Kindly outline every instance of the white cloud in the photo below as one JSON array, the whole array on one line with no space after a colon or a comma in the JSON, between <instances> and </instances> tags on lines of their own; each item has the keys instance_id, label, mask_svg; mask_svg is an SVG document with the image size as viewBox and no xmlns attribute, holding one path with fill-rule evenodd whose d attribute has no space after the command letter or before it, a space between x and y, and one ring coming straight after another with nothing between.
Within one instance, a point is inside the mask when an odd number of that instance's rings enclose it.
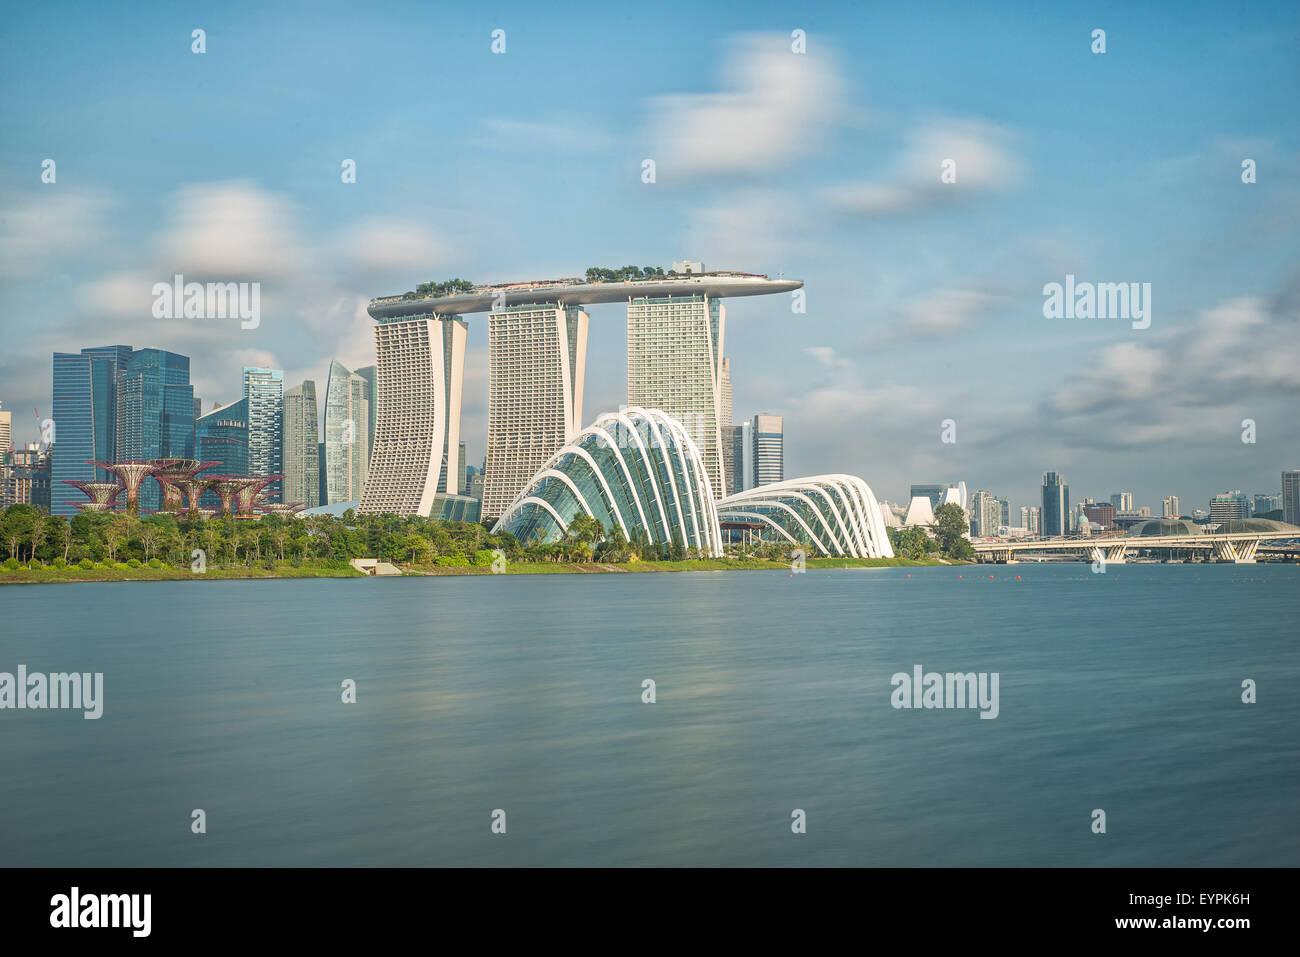
<instances>
[{"instance_id":1,"label":"white cloud","mask_svg":"<svg viewBox=\"0 0 1300 957\"><path fill-rule=\"evenodd\" d=\"M827 203L845 212L865 216L888 215L959 200L1012 182L1019 175L1020 161L1007 147L1011 134L995 125L975 120L949 120L933 122L914 131L906 148L896 157L890 174L882 181L863 181L826 188L822 194ZM947 184L940 179L947 159L954 161L955 181Z\"/></svg>"},{"instance_id":2,"label":"white cloud","mask_svg":"<svg viewBox=\"0 0 1300 957\"><path fill-rule=\"evenodd\" d=\"M987 289L945 289L906 305L903 309L903 324L898 336L907 337L929 337L953 334L971 325L982 312L1005 300L1005 296Z\"/></svg>"},{"instance_id":3,"label":"white cloud","mask_svg":"<svg viewBox=\"0 0 1300 957\"><path fill-rule=\"evenodd\" d=\"M171 220L157 244L165 269L199 281L210 278L223 281L264 281L300 275L311 268L310 258L299 237L294 208L287 199L247 181L194 184L179 189L170 200Z\"/></svg>"},{"instance_id":4,"label":"white cloud","mask_svg":"<svg viewBox=\"0 0 1300 957\"><path fill-rule=\"evenodd\" d=\"M613 137L583 120L562 118L543 121L535 120L517 120L505 118L487 118L481 121L481 132L471 143L476 146L507 152L535 153L539 151L579 152L608 148L613 142Z\"/></svg>"},{"instance_id":5,"label":"white cloud","mask_svg":"<svg viewBox=\"0 0 1300 957\"><path fill-rule=\"evenodd\" d=\"M12 280L48 272L59 259L102 243L107 235L105 216L111 205L107 197L100 193L51 184L29 195L7 197L0 206L0 278Z\"/></svg>"},{"instance_id":6,"label":"white cloud","mask_svg":"<svg viewBox=\"0 0 1300 957\"><path fill-rule=\"evenodd\" d=\"M450 255L448 247L429 229L413 222L373 216L339 233L331 244L329 251L332 260L363 272L371 278L406 275L427 275Z\"/></svg>"},{"instance_id":7,"label":"white cloud","mask_svg":"<svg viewBox=\"0 0 1300 957\"><path fill-rule=\"evenodd\" d=\"M660 96L651 100L650 141L660 183L682 178L735 174L782 167L811 151L842 109L842 79L838 65L830 52L793 54L788 35L751 34L733 38L722 69L728 92Z\"/></svg>"},{"instance_id":8,"label":"white cloud","mask_svg":"<svg viewBox=\"0 0 1300 957\"><path fill-rule=\"evenodd\" d=\"M777 190L751 189L735 192L723 200L692 212L683 247L702 260L708 268L739 268L751 271L779 272L781 264L797 253L807 254L808 215L802 201Z\"/></svg>"}]
</instances>

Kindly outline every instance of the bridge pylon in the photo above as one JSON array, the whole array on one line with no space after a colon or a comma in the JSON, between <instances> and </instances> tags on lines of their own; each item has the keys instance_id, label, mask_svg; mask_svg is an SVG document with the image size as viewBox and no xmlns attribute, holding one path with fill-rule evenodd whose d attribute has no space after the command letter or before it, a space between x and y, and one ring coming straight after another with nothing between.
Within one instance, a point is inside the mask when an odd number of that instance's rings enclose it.
<instances>
[{"instance_id":1,"label":"bridge pylon","mask_svg":"<svg viewBox=\"0 0 1300 957\"><path fill-rule=\"evenodd\" d=\"M1214 541L1214 550L1217 561L1239 564L1256 564L1256 552L1260 543L1258 539L1232 541L1228 540Z\"/></svg>"}]
</instances>

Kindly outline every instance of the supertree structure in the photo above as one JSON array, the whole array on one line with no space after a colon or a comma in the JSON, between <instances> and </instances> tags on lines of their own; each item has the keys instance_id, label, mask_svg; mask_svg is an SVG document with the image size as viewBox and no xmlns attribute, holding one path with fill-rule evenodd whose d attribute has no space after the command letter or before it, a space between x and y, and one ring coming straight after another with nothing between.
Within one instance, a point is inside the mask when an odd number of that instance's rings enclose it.
<instances>
[{"instance_id":1,"label":"supertree structure","mask_svg":"<svg viewBox=\"0 0 1300 957\"><path fill-rule=\"evenodd\" d=\"M162 491L162 510L166 512L178 512L184 509L184 496L183 483L194 478L195 474L220 463L214 462L202 462L195 459L170 458L155 460L157 467L152 476L158 483Z\"/></svg>"},{"instance_id":2,"label":"supertree structure","mask_svg":"<svg viewBox=\"0 0 1300 957\"><path fill-rule=\"evenodd\" d=\"M269 476L253 476L241 477L242 484L236 494L237 504L237 517L244 518L251 518L256 517L254 506L258 496L267 485L282 478L282 474Z\"/></svg>"},{"instance_id":3,"label":"supertree structure","mask_svg":"<svg viewBox=\"0 0 1300 957\"><path fill-rule=\"evenodd\" d=\"M264 514L286 517L294 514L300 511L304 508L304 503L290 503L258 502L257 504Z\"/></svg>"},{"instance_id":4,"label":"supertree structure","mask_svg":"<svg viewBox=\"0 0 1300 957\"><path fill-rule=\"evenodd\" d=\"M215 492L220 501L220 515L225 516L234 516L236 495L246 479L239 476L214 475L207 478L208 488Z\"/></svg>"},{"instance_id":5,"label":"supertree structure","mask_svg":"<svg viewBox=\"0 0 1300 957\"><path fill-rule=\"evenodd\" d=\"M70 503L84 511L108 511L115 507L115 499L123 490L123 486L117 483L105 482L89 482L77 480L61 480L66 484L75 487L86 495L89 501Z\"/></svg>"},{"instance_id":6,"label":"supertree structure","mask_svg":"<svg viewBox=\"0 0 1300 957\"><path fill-rule=\"evenodd\" d=\"M118 463L89 461L90 464L116 475L127 494L126 509L131 516L138 516L138 493L143 480L157 468L156 461L132 460Z\"/></svg>"},{"instance_id":7,"label":"supertree structure","mask_svg":"<svg viewBox=\"0 0 1300 957\"><path fill-rule=\"evenodd\" d=\"M200 509L200 500L203 493L213 488L215 476L199 476L195 475L188 478L179 480L176 484L182 492L187 503L186 509L188 518L203 517L202 512L214 512L210 509Z\"/></svg>"}]
</instances>

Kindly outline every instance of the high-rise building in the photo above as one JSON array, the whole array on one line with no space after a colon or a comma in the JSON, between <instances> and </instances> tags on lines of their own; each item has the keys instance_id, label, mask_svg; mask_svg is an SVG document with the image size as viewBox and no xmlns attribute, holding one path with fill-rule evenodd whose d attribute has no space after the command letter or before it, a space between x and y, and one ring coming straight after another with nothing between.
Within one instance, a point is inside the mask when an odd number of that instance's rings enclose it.
<instances>
[{"instance_id":1,"label":"high-rise building","mask_svg":"<svg viewBox=\"0 0 1300 957\"><path fill-rule=\"evenodd\" d=\"M1104 528L1111 528L1115 523L1116 510L1114 504L1091 504L1082 506L1083 514L1092 525Z\"/></svg>"},{"instance_id":2,"label":"high-rise building","mask_svg":"<svg viewBox=\"0 0 1300 957\"><path fill-rule=\"evenodd\" d=\"M783 416L759 413L751 419L753 455L753 474L755 487L784 481L783 440Z\"/></svg>"},{"instance_id":3,"label":"high-rise building","mask_svg":"<svg viewBox=\"0 0 1300 957\"><path fill-rule=\"evenodd\" d=\"M733 422L733 397L729 357L723 357L721 361L720 377L721 391L721 417L719 421L724 427Z\"/></svg>"},{"instance_id":4,"label":"high-rise building","mask_svg":"<svg viewBox=\"0 0 1300 957\"><path fill-rule=\"evenodd\" d=\"M1041 534L1045 537L1056 537L1065 535L1069 530L1070 507L1069 502L1069 487L1058 473L1050 471L1043 474L1042 490Z\"/></svg>"},{"instance_id":5,"label":"high-rise building","mask_svg":"<svg viewBox=\"0 0 1300 957\"><path fill-rule=\"evenodd\" d=\"M248 451L249 475L264 476L283 474L283 442L284 380L283 371L251 367L243 367L244 398L248 400ZM267 502L284 502L282 480L277 480L266 485L264 497Z\"/></svg>"},{"instance_id":6,"label":"high-rise building","mask_svg":"<svg viewBox=\"0 0 1300 957\"><path fill-rule=\"evenodd\" d=\"M319 441L318 406L314 380L307 380L285 393L283 457L284 473L284 503L302 503L307 508L319 507L319 478L320 470L318 457Z\"/></svg>"},{"instance_id":7,"label":"high-rise building","mask_svg":"<svg viewBox=\"0 0 1300 957\"><path fill-rule=\"evenodd\" d=\"M332 504L362 499L368 472L372 441L370 430L371 412L371 384L368 378L348 369L336 360L331 362L327 383L324 432L326 457L325 466L327 500L320 504Z\"/></svg>"},{"instance_id":8,"label":"high-rise building","mask_svg":"<svg viewBox=\"0 0 1300 957\"><path fill-rule=\"evenodd\" d=\"M1250 500L1239 489L1212 496L1210 502L1210 521L1216 523L1220 523L1231 520L1250 518Z\"/></svg>"},{"instance_id":9,"label":"high-rise building","mask_svg":"<svg viewBox=\"0 0 1300 957\"><path fill-rule=\"evenodd\" d=\"M1282 496L1277 494L1265 493L1257 493L1253 496L1252 515L1263 515L1274 511L1278 511L1282 510Z\"/></svg>"},{"instance_id":10,"label":"high-rise building","mask_svg":"<svg viewBox=\"0 0 1300 957\"><path fill-rule=\"evenodd\" d=\"M1295 525L1300 525L1300 469L1292 469L1281 472L1282 484L1282 499L1283 521Z\"/></svg>"},{"instance_id":11,"label":"high-rise building","mask_svg":"<svg viewBox=\"0 0 1300 957\"><path fill-rule=\"evenodd\" d=\"M970 518L971 534L977 537L996 537L998 526L1008 524L1002 521L1002 502L992 492L985 490L978 490L970 496Z\"/></svg>"},{"instance_id":12,"label":"high-rise building","mask_svg":"<svg viewBox=\"0 0 1300 957\"><path fill-rule=\"evenodd\" d=\"M169 458L193 458L195 450L194 394L190 379L190 357L159 349L147 348L133 351L117 384L116 460L123 461ZM155 481L145 481L138 490L138 508L143 511L157 511L161 506L161 487Z\"/></svg>"},{"instance_id":13,"label":"high-rise building","mask_svg":"<svg viewBox=\"0 0 1300 957\"><path fill-rule=\"evenodd\" d=\"M4 410L0 406L0 463L3 463L4 456L12 449L12 429L11 414L8 410Z\"/></svg>"},{"instance_id":14,"label":"high-rise building","mask_svg":"<svg viewBox=\"0 0 1300 957\"><path fill-rule=\"evenodd\" d=\"M249 475L249 401L244 398L225 406L215 405L209 413L200 416L195 425L195 458L201 461L215 463L203 474L220 475ZM199 504L206 508L220 508L220 501L216 491L204 491Z\"/></svg>"},{"instance_id":15,"label":"high-rise building","mask_svg":"<svg viewBox=\"0 0 1300 957\"><path fill-rule=\"evenodd\" d=\"M744 450L745 425L722 425L722 446L724 477L727 495L734 494L745 489L743 460Z\"/></svg>"},{"instance_id":16,"label":"high-rise building","mask_svg":"<svg viewBox=\"0 0 1300 957\"><path fill-rule=\"evenodd\" d=\"M724 497L725 484L721 443L725 395L723 356L726 310L718 298L703 294L678 296L633 298L628 301L628 404L635 407L660 409L681 423L698 447L716 498ZM755 485L764 484L764 479L756 474Z\"/></svg>"},{"instance_id":17,"label":"high-rise building","mask_svg":"<svg viewBox=\"0 0 1300 957\"><path fill-rule=\"evenodd\" d=\"M51 461L51 482L53 487L63 489L67 480L90 481L109 481L113 478L104 470L95 468L89 461L112 461L125 457L119 454L116 432L118 424L118 388L132 354L132 347L119 345L84 349L79 353L53 353L53 405L50 417L55 430L50 440L56 445ZM52 514L75 515L77 510L62 494L52 495Z\"/></svg>"},{"instance_id":18,"label":"high-rise building","mask_svg":"<svg viewBox=\"0 0 1300 957\"><path fill-rule=\"evenodd\" d=\"M1180 514L1180 504L1177 496L1172 495L1165 497L1162 501L1162 517L1170 517L1177 518Z\"/></svg>"},{"instance_id":19,"label":"high-rise building","mask_svg":"<svg viewBox=\"0 0 1300 957\"><path fill-rule=\"evenodd\" d=\"M578 306L543 303L512 305L489 313L489 362L490 372L486 469L481 513L484 519L500 517L545 462L553 454L580 431L589 315Z\"/></svg>"},{"instance_id":20,"label":"high-rise building","mask_svg":"<svg viewBox=\"0 0 1300 957\"><path fill-rule=\"evenodd\" d=\"M1001 525L1006 526L1010 526L1010 507L1009 500L1004 498L998 498L998 502L1000 506L1001 516Z\"/></svg>"},{"instance_id":21,"label":"high-rise building","mask_svg":"<svg viewBox=\"0 0 1300 957\"><path fill-rule=\"evenodd\" d=\"M325 462L326 464L325 445L323 441L318 444L318 496L317 500L320 505L327 504L327 491Z\"/></svg>"},{"instance_id":22,"label":"high-rise building","mask_svg":"<svg viewBox=\"0 0 1300 957\"><path fill-rule=\"evenodd\" d=\"M456 492L463 495L468 495L467 461L465 441L461 440L458 447L458 455L459 473L456 485Z\"/></svg>"},{"instance_id":23,"label":"high-rise building","mask_svg":"<svg viewBox=\"0 0 1300 957\"><path fill-rule=\"evenodd\" d=\"M1040 507L1031 507L1028 508L1027 521L1027 527L1031 534L1041 535L1042 520L1041 522L1042 511Z\"/></svg>"},{"instance_id":24,"label":"high-rise building","mask_svg":"<svg viewBox=\"0 0 1300 957\"><path fill-rule=\"evenodd\" d=\"M93 424L95 435L95 457L97 461L124 460L128 458L118 436L122 414L121 394L122 384L134 352L131 346L112 345L83 349L82 353L90 358L92 399L94 407ZM104 469L97 469L96 481L113 481L116 477Z\"/></svg>"},{"instance_id":25,"label":"high-rise building","mask_svg":"<svg viewBox=\"0 0 1300 957\"><path fill-rule=\"evenodd\" d=\"M460 441L461 398L468 326L462 318L453 315L428 315L409 318L377 318L375 325L377 410L373 449L358 512L430 516L438 494L456 494L462 445ZM330 419L327 411L326 438L330 443Z\"/></svg>"},{"instance_id":26,"label":"high-rise building","mask_svg":"<svg viewBox=\"0 0 1300 957\"><path fill-rule=\"evenodd\" d=\"M52 495L50 465L51 461L51 448L42 449L41 443L29 442L23 450L6 450L7 464L0 472L4 479L4 485L0 490L0 502L6 507L19 504L29 505L46 512L51 512Z\"/></svg>"},{"instance_id":27,"label":"high-rise building","mask_svg":"<svg viewBox=\"0 0 1300 957\"><path fill-rule=\"evenodd\" d=\"M1120 492L1110 495L1110 502L1115 508L1116 512L1134 512L1133 496L1131 492Z\"/></svg>"},{"instance_id":28,"label":"high-rise building","mask_svg":"<svg viewBox=\"0 0 1300 957\"><path fill-rule=\"evenodd\" d=\"M374 443L377 426L378 398L378 373L377 366L372 365L356 369L354 373L367 381L367 398L369 405L369 419L367 433L369 437L368 455L373 455Z\"/></svg>"}]
</instances>

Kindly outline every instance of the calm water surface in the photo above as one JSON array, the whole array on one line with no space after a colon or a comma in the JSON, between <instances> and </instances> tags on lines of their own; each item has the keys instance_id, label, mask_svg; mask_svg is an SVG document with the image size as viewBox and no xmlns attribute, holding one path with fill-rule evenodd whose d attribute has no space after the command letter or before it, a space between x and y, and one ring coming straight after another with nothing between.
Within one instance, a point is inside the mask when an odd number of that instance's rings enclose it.
<instances>
[{"instance_id":1,"label":"calm water surface","mask_svg":"<svg viewBox=\"0 0 1300 957\"><path fill-rule=\"evenodd\" d=\"M104 717L88 722L77 712L0 710L0 865L1106 865L1300 865L1295 813L1300 793L1300 566L1113 565L1102 575L1083 565L652 574L0 586L0 671L103 671ZM928 670L1000 673L1000 717L982 721L975 710L894 710L889 678L918 664ZM1091 809L1106 809L1108 834L1090 833ZM208 834L190 833L191 809L207 811ZM807 811L808 834L790 833L791 809ZM1242 679L1257 681L1259 704L1240 702ZM505 809L508 834L490 834L490 814ZM642 679L656 680L657 704L641 703ZM357 681L357 704L340 702L343 679Z\"/></svg>"}]
</instances>

